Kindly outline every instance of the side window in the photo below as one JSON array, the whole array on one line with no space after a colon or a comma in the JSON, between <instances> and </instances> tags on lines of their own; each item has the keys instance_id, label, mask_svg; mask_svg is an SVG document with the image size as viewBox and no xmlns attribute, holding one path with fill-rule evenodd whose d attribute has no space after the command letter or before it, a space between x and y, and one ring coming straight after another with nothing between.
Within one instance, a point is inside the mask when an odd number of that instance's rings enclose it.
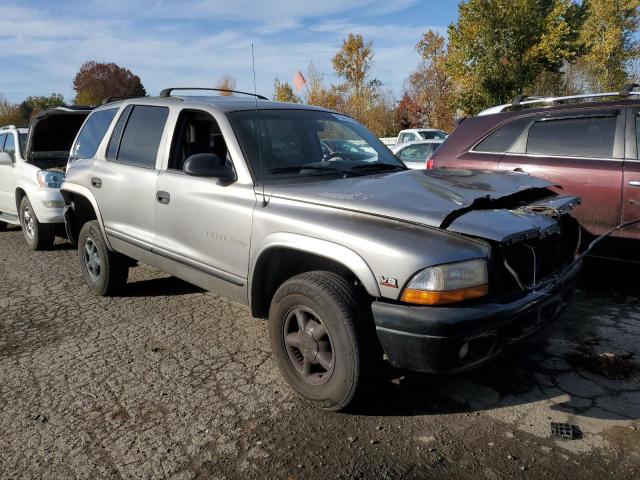
<instances>
[{"instance_id":1,"label":"side window","mask_svg":"<svg viewBox=\"0 0 640 480\"><path fill-rule=\"evenodd\" d=\"M227 146L217 122L209 113L203 111L189 110L183 110L179 115L172 141L171 153L168 165L168 170L177 170L182 171L185 160L192 155L203 153L212 153L218 155L222 160L230 161Z\"/></svg>"},{"instance_id":2,"label":"side window","mask_svg":"<svg viewBox=\"0 0 640 480\"><path fill-rule=\"evenodd\" d=\"M0 135L0 151L4 151L4 148L3 148L7 135L8 134L4 134Z\"/></svg>"},{"instance_id":3,"label":"side window","mask_svg":"<svg viewBox=\"0 0 640 480\"><path fill-rule=\"evenodd\" d=\"M400 138L399 143L403 143L407 141L407 137L408 135L407 133L403 133Z\"/></svg>"},{"instance_id":4,"label":"side window","mask_svg":"<svg viewBox=\"0 0 640 480\"><path fill-rule=\"evenodd\" d=\"M509 149L526 127L531 121L531 117L521 117L506 124L500 127L475 146L473 150L478 152L497 153L503 153L509 150Z\"/></svg>"},{"instance_id":5,"label":"side window","mask_svg":"<svg viewBox=\"0 0 640 480\"><path fill-rule=\"evenodd\" d=\"M433 151L433 144L418 144L416 145L412 145L402 150L400 154L400 159L414 162L419 161L424 162L427 158Z\"/></svg>"},{"instance_id":6,"label":"side window","mask_svg":"<svg viewBox=\"0 0 640 480\"><path fill-rule=\"evenodd\" d=\"M155 168L157 153L168 115L169 109L165 107L147 106L136 105L132 108L121 136L115 157L115 161L151 168ZM109 147L111 147L111 143L118 132L114 132Z\"/></svg>"},{"instance_id":7,"label":"side window","mask_svg":"<svg viewBox=\"0 0 640 480\"><path fill-rule=\"evenodd\" d=\"M555 156L572 156L598 158L611 158L613 154L617 115L585 117L547 120L535 122L529 130L526 153L537 154Z\"/></svg>"},{"instance_id":8,"label":"side window","mask_svg":"<svg viewBox=\"0 0 640 480\"><path fill-rule=\"evenodd\" d=\"M100 144L110 125L117 111L117 107L98 111L91 114L85 123L80 132L71 153L70 159L86 159L94 157Z\"/></svg>"},{"instance_id":9,"label":"side window","mask_svg":"<svg viewBox=\"0 0 640 480\"><path fill-rule=\"evenodd\" d=\"M15 139L14 135L10 133L11 134L7 134L6 139L4 143L4 148L3 150L9 154L14 162L15 160Z\"/></svg>"},{"instance_id":10,"label":"side window","mask_svg":"<svg viewBox=\"0 0 640 480\"><path fill-rule=\"evenodd\" d=\"M112 133L107 149L106 154L106 158L110 160L115 160L117 156L118 150L122 136L123 131L128 119L132 109L131 104L124 109L117 122Z\"/></svg>"}]
</instances>

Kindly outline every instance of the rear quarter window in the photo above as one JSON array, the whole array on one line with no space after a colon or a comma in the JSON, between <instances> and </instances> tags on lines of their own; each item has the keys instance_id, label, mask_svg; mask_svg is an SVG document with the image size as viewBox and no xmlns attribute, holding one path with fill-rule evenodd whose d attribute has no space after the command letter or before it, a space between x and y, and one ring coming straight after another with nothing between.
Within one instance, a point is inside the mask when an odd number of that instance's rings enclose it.
<instances>
[{"instance_id":1,"label":"rear quarter window","mask_svg":"<svg viewBox=\"0 0 640 480\"><path fill-rule=\"evenodd\" d=\"M94 157L100 144L110 125L117 111L117 107L103 110L97 111L90 115L81 130L71 153L71 159L86 159Z\"/></svg>"},{"instance_id":2,"label":"rear quarter window","mask_svg":"<svg viewBox=\"0 0 640 480\"><path fill-rule=\"evenodd\" d=\"M522 117L511 121L503 125L494 131L474 147L473 151L479 152L496 153L503 153L509 150L509 149L532 120L532 117Z\"/></svg>"}]
</instances>

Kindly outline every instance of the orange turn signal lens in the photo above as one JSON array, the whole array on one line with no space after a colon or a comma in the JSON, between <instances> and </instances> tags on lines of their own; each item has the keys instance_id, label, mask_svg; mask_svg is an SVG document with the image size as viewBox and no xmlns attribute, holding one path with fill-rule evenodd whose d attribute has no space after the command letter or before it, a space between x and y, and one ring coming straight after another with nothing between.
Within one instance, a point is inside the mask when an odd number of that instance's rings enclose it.
<instances>
[{"instance_id":1,"label":"orange turn signal lens","mask_svg":"<svg viewBox=\"0 0 640 480\"><path fill-rule=\"evenodd\" d=\"M440 305L458 302L465 300L482 297L488 295L488 285L484 284L478 286L448 291L429 291L406 288L403 292L400 300L407 303L422 305Z\"/></svg>"}]
</instances>

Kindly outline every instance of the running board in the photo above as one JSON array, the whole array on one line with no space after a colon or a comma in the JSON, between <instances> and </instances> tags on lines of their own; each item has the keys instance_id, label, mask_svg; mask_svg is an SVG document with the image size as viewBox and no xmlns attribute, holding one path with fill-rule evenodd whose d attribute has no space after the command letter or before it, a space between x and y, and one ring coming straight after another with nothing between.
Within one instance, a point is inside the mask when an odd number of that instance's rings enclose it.
<instances>
[{"instance_id":1,"label":"running board","mask_svg":"<svg viewBox=\"0 0 640 480\"><path fill-rule=\"evenodd\" d=\"M19 216L1 212L0 213L0 221L4 222L9 224L20 225Z\"/></svg>"}]
</instances>

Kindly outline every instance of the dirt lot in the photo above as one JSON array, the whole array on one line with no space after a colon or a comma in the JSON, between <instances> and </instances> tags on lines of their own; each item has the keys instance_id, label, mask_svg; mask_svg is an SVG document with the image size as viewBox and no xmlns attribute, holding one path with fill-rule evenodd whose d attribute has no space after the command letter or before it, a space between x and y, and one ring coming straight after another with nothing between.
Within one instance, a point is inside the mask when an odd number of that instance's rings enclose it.
<instances>
[{"instance_id":1,"label":"dirt lot","mask_svg":"<svg viewBox=\"0 0 640 480\"><path fill-rule=\"evenodd\" d=\"M635 369L640 355L640 291L622 287L625 270L591 265L588 278L542 348L541 342L482 370L456 377L431 377L393 371L381 372L381 384L356 414L323 413L297 399L280 378L268 348L265 322L252 319L246 310L144 266L133 268L127 295L112 299L93 296L81 280L76 251L61 243L52 252L29 252L19 230L0 232L0 478L213 478L278 478L282 479L379 478L631 478L640 475L640 377ZM550 438L551 421L572 423L580 428L583 438L563 441Z\"/></svg>"}]
</instances>

